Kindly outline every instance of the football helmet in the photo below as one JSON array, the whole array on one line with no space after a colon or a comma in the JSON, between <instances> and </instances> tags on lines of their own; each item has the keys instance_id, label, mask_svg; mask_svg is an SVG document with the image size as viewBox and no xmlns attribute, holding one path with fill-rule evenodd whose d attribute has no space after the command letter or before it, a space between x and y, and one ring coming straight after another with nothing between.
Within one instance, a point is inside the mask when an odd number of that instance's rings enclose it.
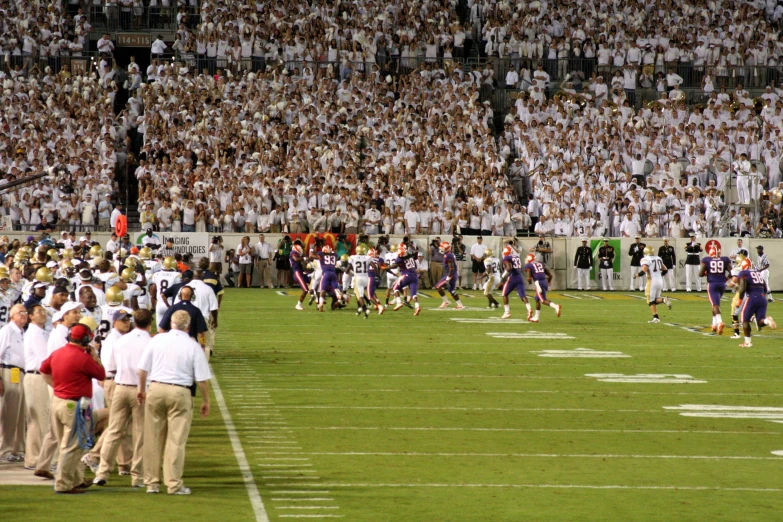
<instances>
[{"instance_id":1,"label":"football helmet","mask_svg":"<svg viewBox=\"0 0 783 522\"><path fill-rule=\"evenodd\" d=\"M55 261L59 261L59 256L57 250L52 248L47 251L47 254L51 260Z\"/></svg>"},{"instance_id":2,"label":"football helmet","mask_svg":"<svg viewBox=\"0 0 783 522\"><path fill-rule=\"evenodd\" d=\"M324 245L321 250L324 253L330 254L334 253L334 249L329 245Z\"/></svg>"},{"instance_id":3,"label":"football helmet","mask_svg":"<svg viewBox=\"0 0 783 522\"><path fill-rule=\"evenodd\" d=\"M103 252L102 248L98 245L95 245L90 248L89 253L90 257L93 258L102 258L103 256Z\"/></svg>"},{"instance_id":4,"label":"football helmet","mask_svg":"<svg viewBox=\"0 0 783 522\"><path fill-rule=\"evenodd\" d=\"M135 281L136 279L136 271L131 268L125 268L121 273L120 277L123 281L127 283L131 283Z\"/></svg>"},{"instance_id":5,"label":"football helmet","mask_svg":"<svg viewBox=\"0 0 783 522\"><path fill-rule=\"evenodd\" d=\"M344 254L340 257L340 261L345 262L347 262L349 260L349 256L348 254Z\"/></svg>"},{"instance_id":6,"label":"football helmet","mask_svg":"<svg viewBox=\"0 0 783 522\"><path fill-rule=\"evenodd\" d=\"M395 252L397 249L397 245L392 244L388 246L389 251L391 252Z\"/></svg>"},{"instance_id":7,"label":"football helmet","mask_svg":"<svg viewBox=\"0 0 783 522\"><path fill-rule=\"evenodd\" d=\"M654 255L654 249L653 247L648 245L644 248L643 252L645 256L649 256Z\"/></svg>"},{"instance_id":8,"label":"football helmet","mask_svg":"<svg viewBox=\"0 0 783 522\"><path fill-rule=\"evenodd\" d=\"M168 257L164 258L163 263L164 270L169 271L175 271L177 268L177 263L174 257Z\"/></svg>"},{"instance_id":9,"label":"football helmet","mask_svg":"<svg viewBox=\"0 0 783 522\"><path fill-rule=\"evenodd\" d=\"M398 245L398 256L403 257L407 255L408 253L408 248L406 244L402 243Z\"/></svg>"},{"instance_id":10,"label":"football helmet","mask_svg":"<svg viewBox=\"0 0 783 522\"><path fill-rule=\"evenodd\" d=\"M144 247L140 249L139 254L140 259L145 260L151 260L152 258L152 253L151 249L147 247Z\"/></svg>"},{"instance_id":11,"label":"football helmet","mask_svg":"<svg viewBox=\"0 0 783 522\"><path fill-rule=\"evenodd\" d=\"M450 243L446 242L441 242L439 246L439 250L441 254L445 254L451 251L451 247Z\"/></svg>"},{"instance_id":12,"label":"football helmet","mask_svg":"<svg viewBox=\"0 0 783 522\"><path fill-rule=\"evenodd\" d=\"M367 247L363 244L361 244L356 247L356 251L357 255L366 255L367 253Z\"/></svg>"},{"instance_id":13,"label":"football helmet","mask_svg":"<svg viewBox=\"0 0 783 522\"><path fill-rule=\"evenodd\" d=\"M377 252L374 248L370 248L366 254L372 258L376 258L377 256Z\"/></svg>"},{"instance_id":14,"label":"football helmet","mask_svg":"<svg viewBox=\"0 0 783 522\"><path fill-rule=\"evenodd\" d=\"M292 251L297 253L299 256L303 255L303 250L302 246L298 245L293 245L292 250Z\"/></svg>"},{"instance_id":15,"label":"football helmet","mask_svg":"<svg viewBox=\"0 0 783 522\"><path fill-rule=\"evenodd\" d=\"M526 256L525 261L527 263L531 263L535 261L535 255L531 253Z\"/></svg>"},{"instance_id":16,"label":"football helmet","mask_svg":"<svg viewBox=\"0 0 783 522\"><path fill-rule=\"evenodd\" d=\"M117 286L113 286L106 290L105 297L106 303L114 306L121 305L124 301L124 296L121 288Z\"/></svg>"},{"instance_id":17,"label":"football helmet","mask_svg":"<svg viewBox=\"0 0 783 522\"><path fill-rule=\"evenodd\" d=\"M503 248L503 257L509 256L516 252L514 250L510 245L509 247L508 245Z\"/></svg>"},{"instance_id":18,"label":"football helmet","mask_svg":"<svg viewBox=\"0 0 783 522\"><path fill-rule=\"evenodd\" d=\"M126 249L122 248L119 251L119 257L121 258L125 258L128 256L128 252Z\"/></svg>"},{"instance_id":19,"label":"football helmet","mask_svg":"<svg viewBox=\"0 0 783 522\"><path fill-rule=\"evenodd\" d=\"M62 254L62 258L67 259L72 259L74 258L74 254L72 249L65 249Z\"/></svg>"},{"instance_id":20,"label":"football helmet","mask_svg":"<svg viewBox=\"0 0 783 522\"><path fill-rule=\"evenodd\" d=\"M62 265L62 268L68 276L72 276L76 273L76 268L70 260L65 260Z\"/></svg>"},{"instance_id":21,"label":"football helmet","mask_svg":"<svg viewBox=\"0 0 783 522\"><path fill-rule=\"evenodd\" d=\"M714 246L710 246L707 251L709 257L718 257L718 253L717 248L713 245Z\"/></svg>"},{"instance_id":22,"label":"football helmet","mask_svg":"<svg viewBox=\"0 0 783 522\"><path fill-rule=\"evenodd\" d=\"M750 260L751 259L745 258L740 262L740 269L743 270L747 270L751 269L752 264Z\"/></svg>"},{"instance_id":23,"label":"football helmet","mask_svg":"<svg viewBox=\"0 0 783 522\"><path fill-rule=\"evenodd\" d=\"M36 271L35 276L35 280L40 283L44 283L51 284L53 283L53 275L50 269L45 267L41 267Z\"/></svg>"},{"instance_id":24,"label":"football helmet","mask_svg":"<svg viewBox=\"0 0 783 522\"><path fill-rule=\"evenodd\" d=\"M494 254L493 250L489 248L486 248L484 252L484 258L489 258L493 256Z\"/></svg>"},{"instance_id":25,"label":"football helmet","mask_svg":"<svg viewBox=\"0 0 783 522\"><path fill-rule=\"evenodd\" d=\"M10 281L10 277L8 269L5 265L0 265L0 280L4 280L9 279Z\"/></svg>"}]
</instances>

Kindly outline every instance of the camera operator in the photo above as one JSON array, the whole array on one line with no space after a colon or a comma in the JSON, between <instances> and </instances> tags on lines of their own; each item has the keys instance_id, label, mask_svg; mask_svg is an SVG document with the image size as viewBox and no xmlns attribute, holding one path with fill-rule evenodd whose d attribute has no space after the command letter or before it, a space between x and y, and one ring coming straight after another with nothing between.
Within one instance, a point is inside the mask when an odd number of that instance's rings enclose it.
<instances>
[{"instance_id":1,"label":"camera operator","mask_svg":"<svg viewBox=\"0 0 783 522\"><path fill-rule=\"evenodd\" d=\"M440 237L436 237L429 245L430 271L430 278L432 282L438 282L442 278L443 270L443 255L440 251L440 244L441 242Z\"/></svg>"},{"instance_id":2,"label":"camera operator","mask_svg":"<svg viewBox=\"0 0 783 522\"><path fill-rule=\"evenodd\" d=\"M234 277L239 271L238 259L234 249L229 249L225 255L225 262L227 265L227 273L225 277L228 287L235 287ZM222 268L222 263L220 265Z\"/></svg>"},{"instance_id":3,"label":"camera operator","mask_svg":"<svg viewBox=\"0 0 783 522\"><path fill-rule=\"evenodd\" d=\"M222 236L214 236L208 251L209 255L209 270L219 277L223 274L223 240ZM233 287L233 284L229 285Z\"/></svg>"},{"instance_id":4,"label":"camera operator","mask_svg":"<svg viewBox=\"0 0 783 522\"><path fill-rule=\"evenodd\" d=\"M335 252L338 259L340 259L344 254L350 255L350 253L352 246L348 240L346 234L339 234L337 238L337 243L335 248Z\"/></svg>"},{"instance_id":5,"label":"camera operator","mask_svg":"<svg viewBox=\"0 0 783 522\"><path fill-rule=\"evenodd\" d=\"M531 250L535 255L536 261L541 263L548 267L549 265L551 254L553 250L550 243L548 242L543 234L539 234L539 240L536 244Z\"/></svg>"}]
</instances>

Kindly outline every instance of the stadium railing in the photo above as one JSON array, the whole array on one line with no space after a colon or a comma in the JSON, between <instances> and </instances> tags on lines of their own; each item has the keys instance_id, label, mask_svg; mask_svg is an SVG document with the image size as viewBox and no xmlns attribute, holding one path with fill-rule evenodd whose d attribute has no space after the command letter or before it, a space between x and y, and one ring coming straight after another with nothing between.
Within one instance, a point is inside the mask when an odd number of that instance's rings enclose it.
<instances>
[{"instance_id":1,"label":"stadium railing","mask_svg":"<svg viewBox=\"0 0 783 522\"><path fill-rule=\"evenodd\" d=\"M139 32L150 31L175 31L179 26L177 21L180 7L154 7L146 6L125 8L120 6L90 5L89 20L94 30ZM183 21L188 28L195 28L200 22L200 15L197 7L183 6L188 17Z\"/></svg>"}]
</instances>

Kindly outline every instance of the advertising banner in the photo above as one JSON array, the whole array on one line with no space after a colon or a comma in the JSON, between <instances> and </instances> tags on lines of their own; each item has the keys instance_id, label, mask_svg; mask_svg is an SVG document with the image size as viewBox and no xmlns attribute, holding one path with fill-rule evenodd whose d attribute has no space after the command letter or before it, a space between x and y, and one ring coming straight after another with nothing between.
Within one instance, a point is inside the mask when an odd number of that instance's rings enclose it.
<instances>
[{"instance_id":1,"label":"advertising banner","mask_svg":"<svg viewBox=\"0 0 783 522\"><path fill-rule=\"evenodd\" d=\"M209 237L209 233L171 232L156 232L152 235L160 241L161 246L165 246L166 242L169 238L172 240L175 253L185 254L189 253L193 255L194 259L208 256ZM132 242L140 248L143 248L143 238L146 237L146 232L137 232L132 234Z\"/></svg>"}]
</instances>

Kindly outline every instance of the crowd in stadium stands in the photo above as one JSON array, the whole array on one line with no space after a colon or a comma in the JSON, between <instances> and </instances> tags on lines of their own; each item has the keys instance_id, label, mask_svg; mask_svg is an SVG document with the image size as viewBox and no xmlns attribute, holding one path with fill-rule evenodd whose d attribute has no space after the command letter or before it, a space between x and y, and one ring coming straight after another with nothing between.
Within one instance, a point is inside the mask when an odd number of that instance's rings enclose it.
<instances>
[{"instance_id":1,"label":"crowd in stadium stands","mask_svg":"<svg viewBox=\"0 0 783 522\"><path fill-rule=\"evenodd\" d=\"M107 34L96 44L103 57L93 70L74 76L49 59L52 42L79 39L87 23L81 10L73 18L56 5L48 10L4 3L0 45L11 58L2 72L0 167L14 177L48 168L70 174L73 194L29 188L5 196L0 211L24 229L40 227L40 222L86 228L106 224L114 208L105 197L117 189L114 167L129 165L139 182L140 227L163 230L228 232L323 231L452 234L648 235L652 236L713 235L722 228L734 234L778 235L779 204L763 205L764 219L757 225L748 213L765 189L781 188L781 91L774 82L781 49L776 30L783 9L772 3L706 2L664 5L647 2L618 5L594 2L553 6L537 0L529 3L469 3L468 24L460 26L454 2L375 3L327 5L202 2L200 20L181 19L171 48L159 37L152 45L153 63L143 72L134 61L121 70L110 58L114 46ZM497 86L521 91L498 133L488 94ZM698 76L705 103L686 107L682 75ZM450 59L471 56L470 45L478 45L487 63L469 73ZM660 89L660 100L635 110L635 90ZM722 218L729 178L742 204ZM115 116L113 99L122 88L129 92L124 110ZM768 85L760 105L744 88Z\"/></svg>"}]
</instances>

